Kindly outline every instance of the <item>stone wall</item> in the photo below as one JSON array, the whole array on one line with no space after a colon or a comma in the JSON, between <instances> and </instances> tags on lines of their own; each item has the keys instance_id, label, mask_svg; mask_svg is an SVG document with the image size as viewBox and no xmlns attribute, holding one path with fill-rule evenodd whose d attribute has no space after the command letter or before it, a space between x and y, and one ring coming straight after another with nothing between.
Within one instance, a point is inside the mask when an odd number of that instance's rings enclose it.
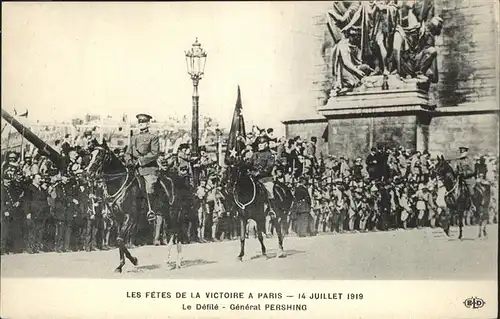
<instances>
[{"instance_id":1,"label":"stone wall","mask_svg":"<svg viewBox=\"0 0 500 319\"><path fill-rule=\"evenodd\" d=\"M495 13L498 14L499 7L495 0L435 0L436 11L444 20L442 35L437 38L439 81L433 88L431 96L437 106L451 106L463 103L480 102L484 100L490 100L496 97L498 88L497 75L499 74L498 63L499 50L498 45L499 33Z\"/></svg>"},{"instance_id":2,"label":"stone wall","mask_svg":"<svg viewBox=\"0 0 500 319\"><path fill-rule=\"evenodd\" d=\"M317 156L321 153L325 155L328 154L328 144L322 137L326 130L328 125L328 123L326 119L322 120L310 121L298 121L286 124L285 126L286 134L286 138L292 138L296 136L300 136L304 140L310 140L310 138L314 136L317 137Z\"/></svg>"},{"instance_id":3,"label":"stone wall","mask_svg":"<svg viewBox=\"0 0 500 319\"><path fill-rule=\"evenodd\" d=\"M499 45L498 17L499 5L497 0L434 0L436 14L442 17L444 21L442 35L435 39L438 52L437 64L439 72L439 81L430 88L430 104L437 107L429 126L424 127L428 132L428 145L430 151L442 151L447 157L456 157L458 146L469 146L473 155L487 152L498 153L499 103L498 98L499 84L497 79L500 75L499 58L500 54ZM339 120L329 119L329 152L333 154L344 154L350 156L365 154L371 145L376 146L377 142L388 143L399 143L406 147L416 148L415 117L410 118L398 117L385 117L372 120L357 118ZM327 10L331 8L331 2L317 3L318 12L311 20L313 33L317 40L317 49L320 53L316 66L314 81L318 92L317 98L327 102L328 91L331 86L331 70L325 59L331 46L331 40L324 19ZM299 124L285 121L288 132L304 132L317 130L314 124L304 121ZM372 135L367 134L373 120Z\"/></svg>"},{"instance_id":4,"label":"stone wall","mask_svg":"<svg viewBox=\"0 0 500 319\"><path fill-rule=\"evenodd\" d=\"M404 146L406 148L410 148L414 147L416 140L415 128L417 124L416 120L416 116L392 116L388 117L353 118L339 119L329 119L329 153L339 156L346 156L351 159L353 159L359 156L364 157L368 154L371 147L385 146L390 147Z\"/></svg>"},{"instance_id":5,"label":"stone wall","mask_svg":"<svg viewBox=\"0 0 500 319\"><path fill-rule=\"evenodd\" d=\"M470 148L469 154L476 155L489 153L498 154L499 136L498 114L476 114L474 115L450 116L444 116L434 117L431 122L429 136L429 151L441 151L448 158L455 158L458 154L458 147L463 146Z\"/></svg>"}]
</instances>

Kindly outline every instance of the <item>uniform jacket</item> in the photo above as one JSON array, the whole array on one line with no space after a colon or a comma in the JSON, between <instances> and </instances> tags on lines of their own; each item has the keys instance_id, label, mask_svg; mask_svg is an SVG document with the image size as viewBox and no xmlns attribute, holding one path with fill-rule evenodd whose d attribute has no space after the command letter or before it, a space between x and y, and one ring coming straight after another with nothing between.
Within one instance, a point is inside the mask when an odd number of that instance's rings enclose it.
<instances>
[{"instance_id":1,"label":"uniform jacket","mask_svg":"<svg viewBox=\"0 0 500 319\"><path fill-rule=\"evenodd\" d=\"M48 196L47 192L39 186L38 187L32 184L27 187L27 190L28 212L32 214L32 219L39 219L46 218L48 214L48 209L49 209L47 200Z\"/></svg>"},{"instance_id":2,"label":"uniform jacket","mask_svg":"<svg viewBox=\"0 0 500 319\"><path fill-rule=\"evenodd\" d=\"M475 174L474 165L469 158L465 158L461 159L458 159L457 164L457 173L460 177L460 178L464 180L468 188L470 194L472 194L475 183L475 179L474 178Z\"/></svg>"},{"instance_id":3,"label":"uniform jacket","mask_svg":"<svg viewBox=\"0 0 500 319\"><path fill-rule=\"evenodd\" d=\"M132 136L131 141L131 147L127 151L126 158L127 156L127 162L134 164L138 163L138 171L140 175L157 175L159 168L157 162L159 155L159 140L157 136L149 132L142 132L137 135Z\"/></svg>"},{"instance_id":4,"label":"uniform jacket","mask_svg":"<svg viewBox=\"0 0 500 319\"><path fill-rule=\"evenodd\" d=\"M251 164L255 170L257 170L258 174L257 177L260 178L271 177L274 164L274 158L272 154L269 150L264 150L266 151L262 151L254 153L252 157Z\"/></svg>"},{"instance_id":5,"label":"uniform jacket","mask_svg":"<svg viewBox=\"0 0 500 319\"><path fill-rule=\"evenodd\" d=\"M12 184L7 185L5 184L6 180L2 180L2 190L0 193L2 198L1 200L2 206L1 204L2 218L7 217L3 215L7 212L8 212L10 217L9 219L16 215L18 210L19 210L19 206L18 205L17 208L15 204L18 199L14 191Z\"/></svg>"},{"instance_id":6,"label":"uniform jacket","mask_svg":"<svg viewBox=\"0 0 500 319\"><path fill-rule=\"evenodd\" d=\"M465 179L469 179L474 176L474 166L468 158L463 158L465 159L459 159L457 162L457 173L463 177Z\"/></svg>"}]
</instances>

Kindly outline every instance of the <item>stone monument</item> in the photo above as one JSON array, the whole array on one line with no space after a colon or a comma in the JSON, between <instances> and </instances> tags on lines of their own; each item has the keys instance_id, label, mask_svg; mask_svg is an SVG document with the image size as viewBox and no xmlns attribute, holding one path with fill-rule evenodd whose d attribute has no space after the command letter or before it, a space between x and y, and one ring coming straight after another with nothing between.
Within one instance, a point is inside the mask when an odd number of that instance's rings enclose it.
<instances>
[{"instance_id":1,"label":"stone monument","mask_svg":"<svg viewBox=\"0 0 500 319\"><path fill-rule=\"evenodd\" d=\"M378 146L393 147L401 145L407 148L422 150L428 149L428 127L434 106L429 104L429 90L431 83L436 83L438 79L435 40L441 33L443 20L434 14L434 0L418 0L410 1L334 1L332 9L326 13L327 25L331 39L330 46L324 48L325 52L324 56L331 76L331 89L327 94L328 102L318 108L318 112L327 118L329 133L329 149L344 149L347 154L357 155L366 154L369 148Z\"/></svg>"}]
</instances>

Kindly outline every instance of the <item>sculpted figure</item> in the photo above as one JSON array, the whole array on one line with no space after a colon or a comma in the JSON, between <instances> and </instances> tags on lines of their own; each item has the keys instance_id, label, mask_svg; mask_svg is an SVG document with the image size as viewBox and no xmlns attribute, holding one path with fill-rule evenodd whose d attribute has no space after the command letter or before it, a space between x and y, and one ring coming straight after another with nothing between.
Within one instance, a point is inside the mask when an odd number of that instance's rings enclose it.
<instances>
[{"instance_id":1,"label":"sculpted figure","mask_svg":"<svg viewBox=\"0 0 500 319\"><path fill-rule=\"evenodd\" d=\"M334 46L331 52L331 56L329 60L332 64L332 71L334 78L334 82L332 94L337 95L344 94L360 84L360 79L374 70L362 62L372 56L369 38L371 29L370 25L373 12L372 8L373 2L361 2L359 1L347 2L336 1L333 5L333 9L329 10L327 14L327 23L329 30L334 42Z\"/></svg>"},{"instance_id":2,"label":"sculpted figure","mask_svg":"<svg viewBox=\"0 0 500 319\"><path fill-rule=\"evenodd\" d=\"M437 82L437 77L435 37L441 34L443 19L434 16L434 9L433 0L385 0L383 1L334 1L332 9L327 12L327 25L333 40L333 47L328 61L331 65L334 78L333 95L342 94L351 90L360 84L362 77L369 75L384 75L383 89L388 89L387 81L389 73L398 74L404 78L417 78L423 82L430 81Z\"/></svg>"},{"instance_id":3,"label":"sculpted figure","mask_svg":"<svg viewBox=\"0 0 500 319\"><path fill-rule=\"evenodd\" d=\"M361 69L362 62L358 58L358 47L350 42L355 39L356 34L351 31L347 31L347 36L343 38L334 46L332 54L332 66L334 78L333 95L340 95L351 90L360 84L360 80L366 75Z\"/></svg>"},{"instance_id":4,"label":"sculpted figure","mask_svg":"<svg viewBox=\"0 0 500 319\"><path fill-rule=\"evenodd\" d=\"M342 33L342 29L351 23L355 14L357 14L361 7L361 2L359 1L348 2L338 1L334 1L332 9L327 12L326 19L328 28L333 39L335 44L339 41L344 38Z\"/></svg>"},{"instance_id":5,"label":"sculpted figure","mask_svg":"<svg viewBox=\"0 0 500 319\"><path fill-rule=\"evenodd\" d=\"M373 18L374 24L372 28L370 38L373 46L376 50L377 54L375 74L382 74L387 75L389 74L388 63L389 62L388 58L391 56L393 47L394 37L398 23L399 17L399 12L395 1L377 1L374 6L374 14Z\"/></svg>"},{"instance_id":6,"label":"sculpted figure","mask_svg":"<svg viewBox=\"0 0 500 319\"><path fill-rule=\"evenodd\" d=\"M416 77L423 81L428 81L437 82L437 66L435 62L437 51L435 45L435 37L440 35L442 30L443 20L439 17L433 15L434 12L431 0L422 0L414 3L406 2L400 6L401 17L401 22L396 31L394 36L393 51L393 59L396 64L396 71L402 77L411 78Z\"/></svg>"}]
</instances>

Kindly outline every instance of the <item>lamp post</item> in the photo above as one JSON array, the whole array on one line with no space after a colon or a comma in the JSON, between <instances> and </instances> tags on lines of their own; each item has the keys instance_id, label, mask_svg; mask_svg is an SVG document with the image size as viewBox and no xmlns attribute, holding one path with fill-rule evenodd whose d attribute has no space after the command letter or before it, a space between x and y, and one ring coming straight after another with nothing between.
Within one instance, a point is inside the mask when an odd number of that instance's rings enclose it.
<instances>
[{"instance_id":1,"label":"lamp post","mask_svg":"<svg viewBox=\"0 0 500 319\"><path fill-rule=\"evenodd\" d=\"M216 128L216 140L217 146L216 150L217 154L217 167L218 169L221 165L222 158L221 145L221 137L222 133L220 129L218 128Z\"/></svg>"},{"instance_id":2,"label":"lamp post","mask_svg":"<svg viewBox=\"0 0 500 319\"><path fill-rule=\"evenodd\" d=\"M191 49L185 52L187 71L193 82L193 88L192 101L193 105L192 110L192 125L191 148L191 153L193 157L198 157L199 153L198 145L199 139L199 102L198 85L204 74L204 71L207 54L202 48L197 37L195 41L192 45ZM198 185L198 178L199 174L198 169L193 167L193 183L196 188Z\"/></svg>"}]
</instances>

